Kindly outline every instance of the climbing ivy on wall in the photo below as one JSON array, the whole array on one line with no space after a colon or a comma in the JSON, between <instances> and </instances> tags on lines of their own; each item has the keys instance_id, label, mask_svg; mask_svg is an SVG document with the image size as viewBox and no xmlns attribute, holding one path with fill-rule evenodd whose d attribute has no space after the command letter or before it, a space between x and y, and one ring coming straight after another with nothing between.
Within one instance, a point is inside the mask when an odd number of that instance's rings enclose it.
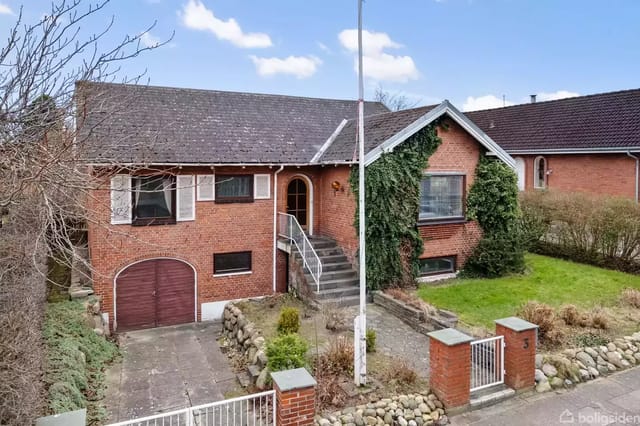
<instances>
[{"instance_id":1,"label":"climbing ivy on wall","mask_svg":"<svg viewBox=\"0 0 640 426\"><path fill-rule=\"evenodd\" d=\"M423 250L423 242L417 228L421 182L424 171L428 165L428 159L435 151L441 142L436 132L437 124L435 123L426 127L395 148L393 152L385 153L376 161L367 167L365 172L366 228L366 260L367 288L372 289L381 289L389 287L413 285L419 272L419 258ZM358 167L354 167L348 180L357 200L359 179ZM357 232L359 226L358 209L356 209L354 225Z\"/></svg>"},{"instance_id":2,"label":"climbing ivy on wall","mask_svg":"<svg viewBox=\"0 0 640 426\"><path fill-rule=\"evenodd\" d=\"M481 155L476 171L474 183L470 189L467 199L467 218L473 220L477 220L483 232L483 237L464 266L463 275L475 277L497 277L512 273L518 273L524 271L524 244L518 224L520 215L518 199L517 177L514 171L501 161Z\"/></svg>"}]
</instances>

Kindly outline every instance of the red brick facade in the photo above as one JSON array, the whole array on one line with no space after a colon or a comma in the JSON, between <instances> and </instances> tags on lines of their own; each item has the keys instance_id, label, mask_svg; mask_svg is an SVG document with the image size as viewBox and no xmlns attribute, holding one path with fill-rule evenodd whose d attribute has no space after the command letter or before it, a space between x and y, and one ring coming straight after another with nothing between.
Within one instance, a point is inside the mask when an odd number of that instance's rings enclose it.
<instances>
[{"instance_id":1,"label":"red brick facade","mask_svg":"<svg viewBox=\"0 0 640 426\"><path fill-rule=\"evenodd\" d=\"M598 195L615 196L630 198L635 198L635 160L625 154L571 154L561 155L556 154L552 155L541 155L547 160L547 189L565 192L584 192ZM534 190L534 163L537 155L513 155L514 158L522 158L525 163L525 190Z\"/></svg>"},{"instance_id":2,"label":"red brick facade","mask_svg":"<svg viewBox=\"0 0 640 426\"><path fill-rule=\"evenodd\" d=\"M271 174L270 198L247 203L220 204L213 201L196 201L195 220L168 225L145 226L113 225L109 223L110 200L109 179L105 179L104 188L94 191L88 207L96 215L89 224L89 243L91 260L94 268L94 286L96 293L102 297L104 310L114 319L114 281L117 274L134 262L160 257L174 258L187 262L195 269L197 277L196 307L198 320L202 318L202 304L271 294L274 290L273 269L274 173L279 169L275 167L238 167L194 168L184 167L173 172L190 175L219 173L254 174ZM353 224L356 202L348 182L350 166L331 166L285 167L277 176L277 212L285 212L287 208L287 187L294 178L302 178L308 186L308 200L312 207L308 213L309 230L314 234L328 236L336 240L350 260L354 260L357 249L357 236ZM429 160L429 171L459 172L465 175L467 190L472 183L480 151L479 143L454 123L449 123L448 130L439 132L444 142ZM458 267L462 266L482 234L474 222L463 222L455 224L419 226L425 242L424 258L456 255ZM252 273L223 276L213 276L213 253L252 251ZM284 254L276 253L276 291L286 291L286 258Z\"/></svg>"},{"instance_id":3,"label":"red brick facade","mask_svg":"<svg viewBox=\"0 0 640 426\"><path fill-rule=\"evenodd\" d=\"M314 424L315 408L315 388L311 387L286 391L281 391L276 383L274 386L276 392L277 406L277 420L276 424L284 426L310 426Z\"/></svg>"}]
</instances>

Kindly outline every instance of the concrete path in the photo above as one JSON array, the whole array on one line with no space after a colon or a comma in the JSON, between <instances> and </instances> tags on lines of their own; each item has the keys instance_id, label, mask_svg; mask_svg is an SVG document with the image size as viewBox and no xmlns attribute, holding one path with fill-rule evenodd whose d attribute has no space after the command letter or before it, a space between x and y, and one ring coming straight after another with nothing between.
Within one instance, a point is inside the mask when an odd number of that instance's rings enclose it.
<instances>
[{"instance_id":1,"label":"concrete path","mask_svg":"<svg viewBox=\"0 0 640 426\"><path fill-rule=\"evenodd\" d=\"M197 323L129 332L119 336L123 355L122 362L107 371L107 391L105 400L110 422L116 422L225 399L224 394L238 389L235 375L231 370L227 357L221 352L216 340L221 330L221 324L216 322Z\"/></svg>"},{"instance_id":2,"label":"concrete path","mask_svg":"<svg viewBox=\"0 0 640 426\"><path fill-rule=\"evenodd\" d=\"M427 336L416 331L382 307L374 304L367 304L367 328L373 328L376 332L376 349L386 355L401 358L407 362L417 374L423 377L428 377L429 367L429 340ZM354 306L350 308L354 317L357 315L358 307Z\"/></svg>"},{"instance_id":3,"label":"concrete path","mask_svg":"<svg viewBox=\"0 0 640 426\"><path fill-rule=\"evenodd\" d=\"M452 417L451 424L456 426L465 425L483 426L516 425L542 425L546 426L559 425L640 425L640 367L578 385L575 389L559 392L550 392L542 394L527 394L487 408Z\"/></svg>"}]
</instances>

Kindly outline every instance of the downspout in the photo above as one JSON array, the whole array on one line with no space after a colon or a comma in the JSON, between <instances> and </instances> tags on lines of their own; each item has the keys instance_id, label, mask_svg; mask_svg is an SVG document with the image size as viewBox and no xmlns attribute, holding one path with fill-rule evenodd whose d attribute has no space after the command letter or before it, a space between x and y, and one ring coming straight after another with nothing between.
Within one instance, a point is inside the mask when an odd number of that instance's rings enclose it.
<instances>
[{"instance_id":1,"label":"downspout","mask_svg":"<svg viewBox=\"0 0 640 426\"><path fill-rule=\"evenodd\" d=\"M273 267L272 271L273 281L273 292L275 295L277 287L277 278L276 274L277 270L277 209L278 182L277 177L280 172L284 169L284 165L281 165L279 169L274 173L273 206Z\"/></svg>"},{"instance_id":2,"label":"downspout","mask_svg":"<svg viewBox=\"0 0 640 426\"><path fill-rule=\"evenodd\" d=\"M640 159L638 156L634 155L629 151L626 152L627 156L628 156L635 159L635 200L637 204L639 200L639 185L640 163Z\"/></svg>"}]
</instances>

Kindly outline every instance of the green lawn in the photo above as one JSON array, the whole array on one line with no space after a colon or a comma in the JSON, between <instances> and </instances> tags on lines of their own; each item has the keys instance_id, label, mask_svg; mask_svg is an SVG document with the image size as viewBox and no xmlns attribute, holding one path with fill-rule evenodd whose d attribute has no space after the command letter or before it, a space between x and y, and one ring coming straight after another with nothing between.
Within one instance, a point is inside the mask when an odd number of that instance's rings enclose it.
<instances>
[{"instance_id":1,"label":"green lawn","mask_svg":"<svg viewBox=\"0 0 640 426\"><path fill-rule=\"evenodd\" d=\"M493 320L509 316L515 315L521 305L528 300L536 300L556 307L564 304L571 303L583 308L590 308L596 305L611 306L615 304L622 289L626 287L640 288L640 276L633 275L533 254L527 254L526 259L528 272L523 275L506 277L495 279L457 279L448 284L440 286L422 285L418 291L418 295L430 304L455 312L462 321L470 325L479 325L492 329L494 325Z\"/></svg>"}]
</instances>

